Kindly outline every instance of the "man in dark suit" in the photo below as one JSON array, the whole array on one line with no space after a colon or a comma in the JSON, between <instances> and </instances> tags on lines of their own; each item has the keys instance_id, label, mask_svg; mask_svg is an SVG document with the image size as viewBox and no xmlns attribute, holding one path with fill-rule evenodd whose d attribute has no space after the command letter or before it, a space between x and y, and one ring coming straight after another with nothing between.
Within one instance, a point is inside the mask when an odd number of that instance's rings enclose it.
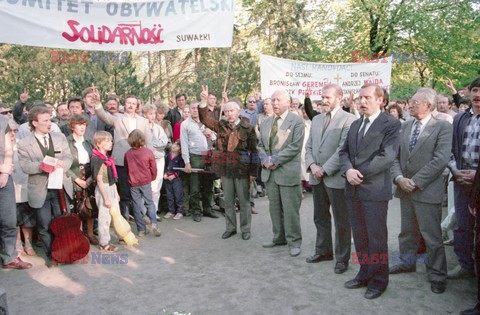
<instances>
[{"instance_id":1,"label":"man in dark suit","mask_svg":"<svg viewBox=\"0 0 480 315\"><path fill-rule=\"evenodd\" d=\"M329 111L313 118L309 137L306 145L305 164L310 174L310 183L313 187L314 209L314 220L317 231L315 254L306 259L306 263L315 263L328 260L333 260L333 254L330 207L331 205L335 226L335 257L337 262L334 271L339 275L347 270L351 252L351 229L348 216L348 211L344 197L345 179L341 175L340 170L339 151L345 141L351 124L356 119L354 115L346 112L340 107L343 96L342 90L338 85L332 84L323 88L322 103L329 106ZM305 103L310 99L306 98Z\"/></svg>"},{"instance_id":2,"label":"man in dark suit","mask_svg":"<svg viewBox=\"0 0 480 315\"><path fill-rule=\"evenodd\" d=\"M373 84L365 84L360 91L360 112L364 116L353 122L351 126L346 140L339 154L341 165L341 173L345 175L347 180L345 193L357 256L361 267L355 278L345 283L345 287L350 289L366 287L365 298L370 299L379 297L385 290L388 284L388 261L387 228L386 224L387 216L388 202L392 197L392 193L390 169L397 154L399 145L399 132L401 125L399 121L381 112L380 109L383 102L383 89Z\"/></svg>"},{"instance_id":3,"label":"man in dark suit","mask_svg":"<svg viewBox=\"0 0 480 315\"><path fill-rule=\"evenodd\" d=\"M435 90L428 88L423 88L418 90L410 102L410 113L413 118L405 123L400 134L400 146L399 153L392 169L392 177L397 187L395 196L400 198L401 208L401 231L399 235L400 255L401 264L397 264L390 269L390 274L415 272L416 268L418 244L418 236L421 235L425 241L427 250L427 258L422 260L426 265L432 292L437 293L443 293L446 287L447 267L444 245L443 246L441 227L442 203L444 190L444 178L442 174L446 167L450 158L452 131L451 125L447 121L439 120L432 116L432 111L435 107L437 96Z\"/></svg>"},{"instance_id":4,"label":"man in dark suit","mask_svg":"<svg viewBox=\"0 0 480 315\"><path fill-rule=\"evenodd\" d=\"M164 120L170 121L172 127L179 122L182 121L182 112L186 105L186 101L187 99L186 94L177 94L176 97L176 101L177 105L176 107L169 110L169 111L164 118Z\"/></svg>"}]
</instances>

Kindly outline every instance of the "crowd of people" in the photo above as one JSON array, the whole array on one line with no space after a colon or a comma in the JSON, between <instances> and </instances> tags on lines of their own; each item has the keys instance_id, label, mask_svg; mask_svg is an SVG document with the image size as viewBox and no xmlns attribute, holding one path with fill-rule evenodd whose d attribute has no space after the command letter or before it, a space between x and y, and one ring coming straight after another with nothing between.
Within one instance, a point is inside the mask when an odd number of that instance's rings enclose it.
<instances>
[{"instance_id":1,"label":"crowd of people","mask_svg":"<svg viewBox=\"0 0 480 315\"><path fill-rule=\"evenodd\" d=\"M339 274L347 271L351 258L359 262L361 268L355 278L345 283L345 287L351 289L366 287L365 298L378 298L387 288L389 275L416 271L419 254L426 253L425 263L432 293L444 293L447 279L475 277L474 242L474 222L480 196L479 166L480 152L480 77L459 91L447 80L451 96L443 95L430 88L419 88L409 99L389 100L388 92L377 85L367 84L361 87L359 97L345 96L340 86L331 83L323 87L321 100L312 100L308 89L303 105L282 89L263 99L258 92L249 97L245 106L238 100L230 100L225 92L218 104L216 95L203 85L199 100L188 101L186 94L179 94L166 105L160 102L145 104L135 95L126 96L123 105L116 95L109 95L104 102L95 86L84 89L81 97L75 96L55 107L49 101L29 101L28 90L24 90L15 106L0 103L0 235L2 243L0 254L4 268L23 269L33 267L18 255L37 255L31 243L35 230L43 246L47 264L51 262L52 235L49 227L53 219L61 214L59 199L65 195L71 211L79 214L83 220L82 229L91 244L111 253L119 248L110 241L110 207L118 207L126 220L133 218L139 238L151 233L157 237L161 235L158 220L190 218L197 223L204 217L219 218L219 209L224 211L226 227L221 237L226 240L237 233L237 212L239 212L241 239L250 240L252 215L257 213L253 198L267 194L273 235L271 241L263 244L264 248L288 245L288 252L293 258L301 253L302 236L299 212L304 192L312 191L314 204L314 222L317 232L314 253L306 259L307 264L336 259L334 272ZM387 208L392 195L399 198L401 207L401 231L399 238L400 264L389 266L387 239ZM447 271L444 243L453 245L459 264ZM57 169L64 173L62 189L50 188ZM449 215L442 221L442 206L447 201ZM479 305L464 314L479 314ZM49 156L54 161L50 168L46 167ZM332 239L332 215L336 240ZM355 253L350 249L353 235ZM453 229L453 240L447 234Z\"/></svg>"}]
</instances>

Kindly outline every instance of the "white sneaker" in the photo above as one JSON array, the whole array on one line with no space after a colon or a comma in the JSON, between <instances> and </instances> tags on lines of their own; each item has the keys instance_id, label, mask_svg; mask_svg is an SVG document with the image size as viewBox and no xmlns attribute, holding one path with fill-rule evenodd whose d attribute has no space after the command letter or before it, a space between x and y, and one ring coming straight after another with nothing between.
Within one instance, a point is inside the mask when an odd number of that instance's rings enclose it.
<instances>
[{"instance_id":1,"label":"white sneaker","mask_svg":"<svg viewBox=\"0 0 480 315\"><path fill-rule=\"evenodd\" d=\"M165 217L163 218L168 219L170 219L175 216L171 213L169 212L163 216Z\"/></svg>"},{"instance_id":2,"label":"white sneaker","mask_svg":"<svg viewBox=\"0 0 480 315\"><path fill-rule=\"evenodd\" d=\"M179 213L177 213L173 219L176 220L178 220L182 218L183 216L183 214Z\"/></svg>"}]
</instances>

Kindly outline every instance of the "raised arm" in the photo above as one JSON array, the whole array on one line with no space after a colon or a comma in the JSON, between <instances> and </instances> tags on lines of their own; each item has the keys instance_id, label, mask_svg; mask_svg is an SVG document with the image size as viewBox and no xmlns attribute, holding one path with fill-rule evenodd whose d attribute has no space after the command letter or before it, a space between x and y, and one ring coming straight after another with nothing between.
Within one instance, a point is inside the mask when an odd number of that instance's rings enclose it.
<instances>
[{"instance_id":1,"label":"raised arm","mask_svg":"<svg viewBox=\"0 0 480 315\"><path fill-rule=\"evenodd\" d=\"M207 102L208 96L208 86L206 85L202 85L202 91L200 95L201 102L200 103L198 111L199 111L199 117L201 122L208 128L212 130L217 133L218 133L219 127L219 123L216 119L212 119L208 114Z\"/></svg>"},{"instance_id":2,"label":"raised arm","mask_svg":"<svg viewBox=\"0 0 480 315\"><path fill-rule=\"evenodd\" d=\"M305 96L304 103L305 111L307 115L310 120L313 120L314 117L319 114L318 112L313 109L312 103L310 97L311 92L310 88L307 88L305 92Z\"/></svg>"}]
</instances>

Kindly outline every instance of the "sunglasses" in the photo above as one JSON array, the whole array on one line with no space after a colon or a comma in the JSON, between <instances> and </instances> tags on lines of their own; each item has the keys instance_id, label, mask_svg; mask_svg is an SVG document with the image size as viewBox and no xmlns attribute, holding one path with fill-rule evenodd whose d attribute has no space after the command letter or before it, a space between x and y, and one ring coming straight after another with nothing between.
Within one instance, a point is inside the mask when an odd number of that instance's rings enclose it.
<instances>
[{"instance_id":1,"label":"sunglasses","mask_svg":"<svg viewBox=\"0 0 480 315\"><path fill-rule=\"evenodd\" d=\"M1 114L3 115L12 114L12 110L10 110L1 112L0 113Z\"/></svg>"}]
</instances>

